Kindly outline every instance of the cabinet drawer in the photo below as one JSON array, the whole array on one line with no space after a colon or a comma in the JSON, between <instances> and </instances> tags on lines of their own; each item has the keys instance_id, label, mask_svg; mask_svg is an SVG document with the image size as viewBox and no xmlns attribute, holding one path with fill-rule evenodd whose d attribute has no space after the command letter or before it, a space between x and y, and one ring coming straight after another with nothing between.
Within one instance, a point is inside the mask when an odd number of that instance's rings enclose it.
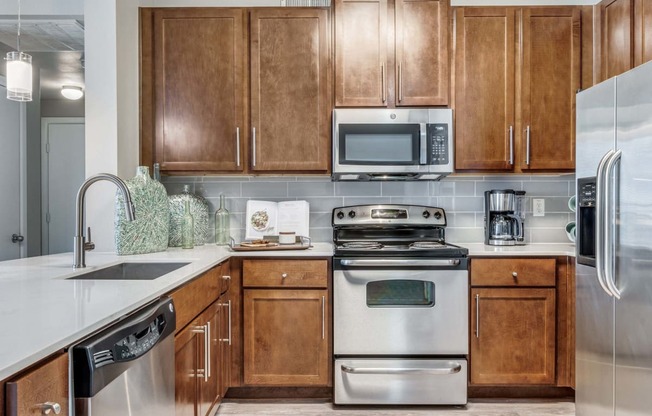
<instances>
[{"instance_id":1,"label":"cabinet drawer","mask_svg":"<svg viewBox=\"0 0 652 416\"><path fill-rule=\"evenodd\" d=\"M328 261L324 259L320 260L247 260L243 261L243 285L246 287L312 287L327 288Z\"/></svg>"},{"instance_id":2,"label":"cabinet drawer","mask_svg":"<svg viewBox=\"0 0 652 416\"><path fill-rule=\"evenodd\" d=\"M176 310L176 333L178 333L193 319L218 298L221 293L223 277L221 273L222 267L218 265L170 294L174 302Z\"/></svg>"},{"instance_id":3,"label":"cabinet drawer","mask_svg":"<svg viewBox=\"0 0 652 416\"><path fill-rule=\"evenodd\" d=\"M491 259L484 258L480 259L472 259L471 264L471 286L549 286L554 287L556 283L556 260L553 258L534 259L530 258L499 258Z\"/></svg>"},{"instance_id":4,"label":"cabinet drawer","mask_svg":"<svg viewBox=\"0 0 652 416\"><path fill-rule=\"evenodd\" d=\"M13 380L6 383L7 415L12 416L42 415L43 406L59 406L61 415L69 414L68 395L68 354L63 353L59 356ZM49 414L55 414L52 410Z\"/></svg>"}]
</instances>

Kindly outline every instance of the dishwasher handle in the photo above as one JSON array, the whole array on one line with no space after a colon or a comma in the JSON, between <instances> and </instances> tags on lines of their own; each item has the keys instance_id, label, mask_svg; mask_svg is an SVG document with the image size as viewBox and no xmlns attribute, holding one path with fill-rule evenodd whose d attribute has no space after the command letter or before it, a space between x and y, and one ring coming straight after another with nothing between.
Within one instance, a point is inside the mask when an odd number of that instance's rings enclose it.
<instances>
[{"instance_id":1,"label":"dishwasher handle","mask_svg":"<svg viewBox=\"0 0 652 416\"><path fill-rule=\"evenodd\" d=\"M112 326L72 347L72 361L73 365L75 397L92 397L102 388L128 369L132 362L145 355L164 340L174 334L176 327L176 320L175 309L171 298L162 298L120 321Z\"/></svg>"}]
</instances>

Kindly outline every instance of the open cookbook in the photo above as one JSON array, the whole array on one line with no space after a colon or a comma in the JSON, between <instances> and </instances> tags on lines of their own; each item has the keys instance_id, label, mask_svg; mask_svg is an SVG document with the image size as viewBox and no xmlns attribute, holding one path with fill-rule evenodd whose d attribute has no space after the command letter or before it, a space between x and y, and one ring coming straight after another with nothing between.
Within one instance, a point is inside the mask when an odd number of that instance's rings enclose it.
<instances>
[{"instance_id":1,"label":"open cookbook","mask_svg":"<svg viewBox=\"0 0 652 416\"><path fill-rule=\"evenodd\" d=\"M280 202L249 200L246 206L246 227L245 240L252 240L260 239L264 236L277 235L281 232L294 232L298 236L309 237L309 204L306 200L298 201L284 201Z\"/></svg>"}]
</instances>

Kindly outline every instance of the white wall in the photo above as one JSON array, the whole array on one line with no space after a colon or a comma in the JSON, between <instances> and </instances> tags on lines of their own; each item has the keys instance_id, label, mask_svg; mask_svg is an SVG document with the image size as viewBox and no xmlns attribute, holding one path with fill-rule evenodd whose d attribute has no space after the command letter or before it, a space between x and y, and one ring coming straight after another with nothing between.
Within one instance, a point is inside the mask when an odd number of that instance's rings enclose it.
<instances>
[{"instance_id":1,"label":"white wall","mask_svg":"<svg viewBox=\"0 0 652 416\"><path fill-rule=\"evenodd\" d=\"M39 16L82 16L84 13L84 0L21 0L21 14L26 16L30 15ZM15 15L17 11L18 0L4 0L0 2L0 15ZM100 2L104 0L96 0L96 2Z\"/></svg>"}]
</instances>

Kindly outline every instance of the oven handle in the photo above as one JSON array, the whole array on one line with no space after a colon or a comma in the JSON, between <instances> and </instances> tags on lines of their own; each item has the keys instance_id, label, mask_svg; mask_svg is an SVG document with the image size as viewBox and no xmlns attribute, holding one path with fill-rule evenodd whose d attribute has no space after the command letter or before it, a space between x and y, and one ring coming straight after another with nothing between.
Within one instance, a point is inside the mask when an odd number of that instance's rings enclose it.
<instances>
[{"instance_id":1,"label":"oven handle","mask_svg":"<svg viewBox=\"0 0 652 416\"><path fill-rule=\"evenodd\" d=\"M460 372L462 368L461 364L452 361L449 366L434 368L381 368L374 367L362 368L358 368L345 365L341 365L341 370L346 373L353 374L363 374L386 375L409 374L447 375L450 374L455 374Z\"/></svg>"},{"instance_id":2,"label":"oven handle","mask_svg":"<svg viewBox=\"0 0 652 416\"><path fill-rule=\"evenodd\" d=\"M460 264L460 259L343 259L339 261L342 266L375 267L391 267L398 266L407 267L414 266L412 267L431 266L454 267Z\"/></svg>"}]
</instances>

